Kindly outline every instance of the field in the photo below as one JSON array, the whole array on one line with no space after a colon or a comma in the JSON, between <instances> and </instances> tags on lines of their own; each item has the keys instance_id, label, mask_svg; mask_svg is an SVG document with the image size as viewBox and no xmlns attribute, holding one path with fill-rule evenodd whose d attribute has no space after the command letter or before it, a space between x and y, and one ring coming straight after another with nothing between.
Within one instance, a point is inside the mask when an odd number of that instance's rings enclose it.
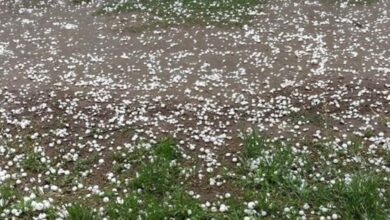
<instances>
[{"instance_id":1,"label":"field","mask_svg":"<svg viewBox=\"0 0 390 220\"><path fill-rule=\"evenodd\" d=\"M264 219L390 219L390 2L386 0L315 0L311 1L259 0L163 0L118 1L70 0L40 0L28 1L0 1L0 219L67 219L71 220L118 219L243 219L247 220Z\"/></svg>"}]
</instances>

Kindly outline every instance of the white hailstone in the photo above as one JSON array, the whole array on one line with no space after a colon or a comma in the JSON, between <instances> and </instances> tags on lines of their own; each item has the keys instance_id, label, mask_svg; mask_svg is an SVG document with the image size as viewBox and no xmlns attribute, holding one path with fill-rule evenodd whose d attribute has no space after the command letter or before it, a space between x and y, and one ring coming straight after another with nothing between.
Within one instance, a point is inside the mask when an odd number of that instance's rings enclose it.
<instances>
[{"instance_id":1,"label":"white hailstone","mask_svg":"<svg viewBox=\"0 0 390 220\"><path fill-rule=\"evenodd\" d=\"M290 212L290 208L286 207L284 208L284 212L287 212L285 213Z\"/></svg>"},{"instance_id":2,"label":"white hailstone","mask_svg":"<svg viewBox=\"0 0 390 220\"><path fill-rule=\"evenodd\" d=\"M303 207L305 210L309 209L310 207L311 206L307 203L305 203Z\"/></svg>"},{"instance_id":3,"label":"white hailstone","mask_svg":"<svg viewBox=\"0 0 390 220\"><path fill-rule=\"evenodd\" d=\"M229 193L225 193L225 198L230 198L231 196L231 194Z\"/></svg>"},{"instance_id":4,"label":"white hailstone","mask_svg":"<svg viewBox=\"0 0 390 220\"><path fill-rule=\"evenodd\" d=\"M42 211L44 208L44 204L39 202L32 201L31 206L34 211Z\"/></svg>"},{"instance_id":5,"label":"white hailstone","mask_svg":"<svg viewBox=\"0 0 390 220\"><path fill-rule=\"evenodd\" d=\"M305 216L305 212L302 210L300 210L299 213L299 215L303 216L304 214Z\"/></svg>"},{"instance_id":6,"label":"white hailstone","mask_svg":"<svg viewBox=\"0 0 390 220\"><path fill-rule=\"evenodd\" d=\"M334 213L333 215L332 213L332 219L334 219L334 220L338 219L338 215Z\"/></svg>"},{"instance_id":7,"label":"white hailstone","mask_svg":"<svg viewBox=\"0 0 390 220\"><path fill-rule=\"evenodd\" d=\"M246 217L245 215L244 220L251 220L251 217L247 216Z\"/></svg>"},{"instance_id":8,"label":"white hailstone","mask_svg":"<svg viewBox=\"0 0 390 220\"><path fill-rule=\"evenodd\" d=\"M263 217L267 215L267 212L263 210L262 209L261 214Z\"/></svg>"},{"instance_id":9,"label":"white hailstone","mask_svg":"<svg viewBox=\"0 0 390 220\"><path fill-rule=\"evenodd\" d=\"M124 200L122 198L118 197L117 196L116 202L119 204L123 204L124 202Z\"/></svg>"},{"instance_id":10,"label":"white hailstone","mask_svg":"<svg viewBox=\"0 0 390 220\"><path fill-rule=\"evenodd\" d=\"M59 188L57 188L59 187L55 185L51 185L50 188L51 191L58 191Z\"/></svg>"},{"instance_id":11,"label":"white hailstone","mask_svg":"<svg viewBox=\"0 0 390 220\"><path fill-rule=\"evenodd\" d=\"M98 163L101 164L105 163L104 162L104 159L99 159Z\"/></svg>"},{"instance_id":12,"label":"white hailstone","mask_svg":"<svg viewBox=\"0 0 390 220\"><path fill-rule=\"evenodd\" d=\"M328 208L324 207L320 207L320 210L325 213L326 212L328 211Z\"/></svg>"},{"instance_id":13,"label":"white hailstone","mask_svg":"<svg viewBox=\"0 0 390 220\"><path fill-rule=\"evenodd\" d=\"M11 212L13 215L18 217L21 213L22 212L16 209L12 209ZM1 207L1 202L0 205Z\"/></svg>"},{"instance_id":14,"label":"white hailstone","mask_svg":"<svg viewBox=\"0 0 390 220\"><path fill-rule=\"evenodd\" d=\"M238 160L236 157L233 157L232 160L232 162L236 163Z\"/></svg>"},{"instance_id":15,"label":"white hailstone","mask_svg":"<svg viewBox=\"0 0 390 220\"><path fill-rule=\"evenodd\" d=\"M47 218L47 214L45 213L41 213L39 214L37 219L42 220L48 219Z\"/></svg>"},{"instance_id":16,"label":"white hailstone","mask_svg":"<svg viewBox=\"0 0 390 220\"><path fill-rule=\"evenodd\" d=\"M46 200L43 200L42 202L43 204L45 209L49 208L51 206L50 201Z\"/></svg>"},{"instance_id":17,"label":"white hailstone","mask_svg":"<svg viewBox=\"0 0 390 220\"><path fill-rule=\"evenodd\" d=\"M217 208L213 206L212 208L211 206L211 211L213 212L217 212Z\"/></svg>"},{"instance_id":18,"label":"white hailstone","mask_svg":"<svg viewBox=\"0 0 390 220\"><path fill-rule=\"evenodd\" d=\"M109 198L108 197L104 197L103 200L104 204L105 203L109 202Z\"/></svg>"},{"instance_id":19,"label":"white hailstone","mask_svg":"<svg viewBox=\"0 0 390 220\"><path fill-rule=\"evenodd\" d=\"M228 208L225 204L221 204L219 210L221 212L225 212L229 209Z\"/></svg>"},{"instance_id":20,"label":"white hailstone","mask_svg":"<svg viewBox=\"0 0 390 220\"><path fill-rule=\"evenodd\" d=\"M191 144L189 146L190 151L191 150L195 150L195 145Z\"/></svg>"},{"instance_id":21,"label":"white hailstone","mask_svg":"<svg viewBox=\"0 0 390 220\"><path fill-rule=\"evenodd\" d=\"M248 206L249 209L254 209L256 205L256 203L252 201L250 202L249 202L247 206Z\"/></svg>"}]
</instances>

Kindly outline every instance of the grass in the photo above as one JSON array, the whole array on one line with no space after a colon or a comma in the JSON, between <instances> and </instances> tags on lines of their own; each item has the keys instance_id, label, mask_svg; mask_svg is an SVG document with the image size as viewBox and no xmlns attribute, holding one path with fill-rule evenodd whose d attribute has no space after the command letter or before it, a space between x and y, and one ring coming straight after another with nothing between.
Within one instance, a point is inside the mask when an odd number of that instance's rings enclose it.
<instances>
[{"instance_id":1,"label":"grass","mask_svg":"<svg viewBox=\"0 0 390 220\"><path fill-rule=\"evenodd\" d=\"M74 203L66 209L68 214L67 219L68 220L94 220L99 219L98 215L89 207L81 204L79 203Z\"/></svg>"},{"instance_id":2,"label":"grass","mask_svg":"<svg viewBox=\"0 0 390 220\"><path fill-rule=\"evenodd\" d=\"M291 175L294 171L294 159L296 157L291 150L292 146L275 142L271 142L267 143L252 132L244 141L244 154L249 164L243 172L248 173L250 177L240 181L240 184L244 186L246 197L257 200L260 208L261 207L271 213L275 213L273 217L282 218L283 207L298 207L307 202L312 207L320 207L332 204L333 206L332 211L344 219L388 219L390 212L389 193L388 191L383 195L378 191L389 188L389 184L381 173L376 173L372 171L354 173L350 182L346 182L341 179L335 184L329 184L323 183L307 178L307 174L311 172L309 167L305 170ZM361 143L352 142L351 152L361 148ZM350 166L344 166L345 171L339 170L342 173L348 173ZM331 145L322 145L322 147L331 148ZM331 165L324 163L324 167ZM291 216L295 216L292 211ZM320 157L315 160L321 160ZM255 162L256 166L252 166Z\"/></svg>"},{"instance_id":3,"label":"grass","mask_svg":"<svg viewBox=\"0 0 390 220\"><path fill-rule=\"evenodd\" d=\"M383 177L372 173L367 174L361 174L354 176L350 184L340 183L336 186L334 191L332 195L334 196L338 206L339 206L340 212L345 219L387 219L389 216L388 210L389 212L388 201L384 197L380 195L379 190L383 181Z\"/></svg>"},{"instance_id":4,"label":"grass","mask_svg":"<svg viewBox=\"0 0 390 220\"><path fill-rule=\"evenodd\" d=\"M186 164L181 150L173 139L165 138L153 144L144 143L113 151L111 156L114 164L122 168L117 173L118 180L127 184L121 187L115 183L104 188L100 194L85 200L74 199L72 204L66 206L67 218L71 220L114 219L241 219L248 217L255 219L265 218L270 219L299 219L303 214L309 219L316 219L322 216L336 216L340 219L387 219L390 215L390 184L387 180L389 173L375 172L373 168L359 166L353 163L337 164L328 163L335 157L342 158L346 155L355 156L364 156L363 138L353 139L346 150L340 150L333 142L325 143L315 143L307 142L311 152L300 152L291 142L273 141L255 132L251 132L243 136L243 147L237 156L241 158L241 166L232 166L224 167L226 173L235 174L230 177L223 176L237 191L231 192L233 197L224 199L212 204L217 211L204 206L204 202L193 196L187 191L192 182L184 176ZM31 202L17 203L22 199L11 186L0 187L0 211L17 207L25 211L22 216L33 217L35 212L31 210ZM43 169L38 154L29 151L22 164L25 169L36 172ZM81 172L91 167L96 161L96 156L92 155L75 163L74 170ZM48 216L55 216L55 209L44 210ZM227 209L223 212L218 211L223 202ZM105 208L97 212L97 204ZM107 198L107 202L101 203L103 197ZM248 209L248 202L254 204ZM347 173L349 178L344 177Z\"/></svg>"},{"instance_id":5,"label":"grass","mask_svg":"<svg viewBox=\"0 0 390 220\"><path fill-rule=\"evenodd\" d=\"M71 1L75 4L86 4L92 2L92 0L73 0Z\"/></svg>"},{"instance_id":6,"label":"grass","mask_svg":"<svg viewBox=\"0 0 390 220\"><path fill-rule=\"evenodd\" d=\"M115 203L109 204L107 214L112 219L160 219L163 217L167 219L185 219L190 218L197 219L201 219L207 215L200 207L198 202L181 189L180 188L166 194L165 196L160 197L153 194L136 194L128 195L121 204Z\"/></svg>"},{"instance_id":7,"label":"grass","mask_svg":"<svg viewBox=\"0 0 390 220\"><path fill-rule=\"evenodd\" d=\"M0 187L0 212L3 212L4 209L9 208L15 198L17 194L15 190L10 186L6 184L2 184Z\"/></svg>"},{"instance_id":8,"label":"grass","mask_svg":"<svg viewBox=\"0 0 390 220\"><path fill-rule=\"evenodd\" d=\"M90 166L91 165L97 162L99 158L97 154L93 154L93 155L85 159L80 159L76 161L75 166L75 170L79 171L83 171L87 170Z\"/></svg>"},{"instance_id":9,"label":"grass","mask_svg":"<svg viewBox=\"0 0 390 220\"><path fill-rule=\"evenodd\" d=\"M192 218L199 219L203 218L206 214L200 207L199 201L198 201L187 194L180 183L180 171L179 166L175 164L180 162L181 154L173 139L163 139L152 146L151 151L150 159L142 162L139 167L135 177L130 184L130 188L134 190L126 196L121 203L115 201L108 204L107 214L112 219L160 219L163 217L168 218L181 219ZM117 152L113 155L117 162L125 162L127 158Z\"/></svg>"},{"instance_id":10,"label":"grass","mask_svg":"<svg viewBox=\"0 0 390 220\"><path fill-rule=\"evenodd\" d=\"M201 1L187 0L165 0L161 1L153 0L142 0L138 1L132 0L127 0L104 7L101 11L103 13L134 12L148 13L149 14L158 17L157 22L162 25L167 24L171 25L180 24L200 24L229 25L241 25L250 21L259 8L264 2L263 0L205 0Z\"/></svg>"},{"instance_id":11,"label":"grass","mask_svg":"<svg viewBox=\"0 0 390 220\"><path fill-rule=\"evenodd\" d=\"M326 2L333 3L337 3L348 2L349 5L361 5L372 4L377 2L380 0L325 0Z\"/></svg>"},{"instance_id":12,"label":"grass","mask_svg":"<svg viewBox=\"0 0 390 220\"><path fill-rule=\"evenodd\" d=\"M26 158L21 162L22 169L23 168L28 171L33 172L41 172L46 170L47 168L47 167L46 163L45 163L40 160L40 156L38 153L31 151L26 154Z\"/></svg>"},{"instance_id":13,"label":"grass","mask_svg":"<svg viewBox=\"0 0 390 220\"><path fill-rule=\"evenodd\" d=\"M298 123L299 121L302 122L316 125L322 127L325 125L326 121L322 115L318 113L302 112L292 112L289 116L289 117L293 123Z\"/></svg>"}]
</instances>

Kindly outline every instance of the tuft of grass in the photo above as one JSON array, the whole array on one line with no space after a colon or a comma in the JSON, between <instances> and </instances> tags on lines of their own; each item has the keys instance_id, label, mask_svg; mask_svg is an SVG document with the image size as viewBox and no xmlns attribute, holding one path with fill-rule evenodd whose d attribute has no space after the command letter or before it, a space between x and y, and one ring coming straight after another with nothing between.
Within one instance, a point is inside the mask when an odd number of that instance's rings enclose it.
<instances>
[{"instance_id":1,"label":"tuft of grass","mask_svg":"<svg viewBox=\"0 0 390 220\"><path fill-rule=\"evenodd\" d=\"M133 182L133 186L138 189L139 188L145 191L162 194L167 191L171 189L174 185L173 183L175 182L179 173L177 167L171 167L169 163L165 161L157 160L153 162L144 163L141 167L139 172L137 176Z\"/></svg>"},{"instance_id":2,"label":"tuft of grass","mask_svg":"<svg viewBox=\"0 0 390 220\"><path fill-rule=\"evenodd\" d=\"M247 160L248 159L253 158L251 159L261 156L267 145L266 140L263 136L258 135L254 130L253 132L244 135L244 141L243 139L244 145L243 158Z\"/></svg>"},{"instance_id":3,"label":"tuft of grass","mask_svg":"<svg viewBox=\"0 0 390 220\"><path fill-rule=\"evenodd\" d=\"M23 168L28 171L35 172L41 172L46 170L47 168L47 164L42 162L40 159L40 155L38 153L31 151L27 153L26 157L21 163L22 168Z\"/></svg>"},{"instance_id":4,"label":"tuft of grass","mask_svg":"<svg viewBox=\"0 0 390 220\"><path fill-rule=\"evenodd\" d=\"M293 123L298 123L299 121L311 124L317 125L323 127L326 122L326 121L322 115L318 113L302 112L294 112L290 113L289 117Z\"/></svg>"},{"instance_id":5,"label":"tuft of grass","mask_svg":"<svg viewBox=\"0 0 390 220\"><path fill-rule=\"evenodd\" d=\"M351 182L348 184L343 183L339 183L336 187L336 191L334 194L336 203L340 208L340 212L344 219L386 219L389 217L389 213L386 213L386 210L384 206L386 202L385 198L381 196L379 190L382 186L383 178L376 174L358 174L353 177Z\"/></svg>"},{"instance_id":6,"label":"tuft of grass","mask_svg":"<svg viewBox=\"0 0 390 220\"><path fill-rule=\"evenodd\" d=\"M144 194L130 194L124 199L122 203L113 202L108 205L107 214L111 219L206 219L207 214L200 206L199 201L190 197L186 192L179 188L162 197L156 196L158 195L148 193Z\"/></svg>"},{"instance_id":7,"label":"tuft of grass","mask_svg":"<svg viewBox=\"0 0 390 220\"><path fill-rule=\"evenodd\" d=\"M92 156L85 159L79 159L75 164L75 170L81 172L79 171L84 171L94 163L98 161L99 157L98 158L98 154L93 154Z\"/></svg>"},{"instance_id":8,"label":"tuft of grass","mask_svg":"<svg viewBox=\"0 0 390 220\"><path fill-rule=\"evenodd\" d=\"M67 210L68 217L67 215L67 220L95 220L99 219L98 216L91 208L78 203L75 203L65 209Z\"/></svg>"},{"instance_id":9,"label":"tuft of grass","mask_svg":"<svg viewBox=\"0 0 390 220\"><path fill-rule=\"evenodd\" d=\"M136 178L134 179L133 184L135 188L140 188L147 191L162 194L172 188L177 180L180 172L179 168L175 165L174 161L180 157L180 153L177 146L172 139L163 139L157 142L153 148L153 156L151 160L143 163L142 164L139 170L140 170Z\"/></svg>"},{"instance_id":10,"label":"tuft of grass","mask_svg":"<svg viewBox=\"0 0 390 220\"><path fill-rule=\"evenodd\" d=\"M164 159L169 161L179 159L181 155L177 146L173 139L169 138L164 138L157 142L154 147L154 151L156 156Z\"/></svg>"},{"instance_id":11,"label":"tuft of grass","mask_svg":"<svg viewBox=\"0 0 390 220\"><path fill-rule=\"evenodd\" d=\"M4 211L3 210L9 207L12 203L16 196L16 191L10 186L3 184L5 185L0 186L0 213Z\"/></svg>"},{"instance_id":12,"label":"tuft of grass","mask_svg":"<svg viewBox=\"0 0 390 220\"><path fill-rule=\"evenodd\" d=\"M188 195L180 184L180 167L175 163L180 161L181 155L178 147L172 139L162 139L151 147L151 155L149 160L144 160L138 168L137 176L132 181L130 185L135 191L127 195L122 202L113 201L108 204L107 215L112 219L206 219L207 214L200 206L199 201ZM126 161L121 153L115 152L114 156L118 162L122 162Z\"/></svg>"},{"instance_id":13,"label":"tuft of grass","mask_svg":"<svg viewBox=\"0 0 390 220\"><path fill-rule=\"evenodd\" d=\"M72 3L77 4L87 4L92 2L92 0L72 0Z\"/></svg>"},{"instance_id":14,"label":"tuft of grass","mask_svg":"<svg viewBox=\"0 0 390 220\"><path fill-rule=\"evenodd\" d=\"M323 0L326 2L335 4L334 3L340 4L339 3L347 2L350 5L365 5L377 3L380 0Z\"/></svg>"}]
</instances>

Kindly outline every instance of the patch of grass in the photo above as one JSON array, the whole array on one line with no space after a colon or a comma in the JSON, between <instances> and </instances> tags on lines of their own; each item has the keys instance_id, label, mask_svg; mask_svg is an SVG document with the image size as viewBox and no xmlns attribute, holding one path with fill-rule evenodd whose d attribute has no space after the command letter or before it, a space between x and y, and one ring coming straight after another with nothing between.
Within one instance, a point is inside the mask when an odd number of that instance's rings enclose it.
<instances>
[{"instance_id":1,"label":"patch of grass","mask_svg":"<svg viewBox=\"0 0 390 220\"><path fill-rule=\"evenodd\" d=\"M31 151L26 154L26 158L21 162L22 169L23 168L28 171L35 172L41 172L46 170L47 168L47 164L41 161L40 156L38 153Z\"/></svg>"},{"instance_id":2,"label":"patch of grass","mask_svg":"<svg viewBox=\"0 0 390 220\"><path fill-rule=\"evenodd\" d=\"M258 135L254 130L253 132L244 135L244 143L243 157L245 160L256 158L260 156L261 156L267 145L266 140L263 136Z\"/></svg>"},{"instance_id":3,"label":"patch of grass","mask_svg":"<svg viewBox=\"0 0 390 220\"><path fill-rule=\"evenodd\" d=\"M171 166L169 162L165 161L157 160L156 161L144 163L141 167L139 172L136 178L134 179L133 184L134 188L141 189L145 191L162 194L167 191L171 189L176 184L174 184L178 177L179 172L177 168Z\"/></svg>"},{"instance_id":4,"label":"patch of grass","mask_svg":"<svg viewBox=\"0 0 390 220\"><path fill-rule=\"evenodd\" d=\"M193 219L205 219L206 213L200 206L200 202L187 194L180 183L180 167L175 163L180 162L181 154L175 142L171 139L162 139L151 147L150 155L150 159L144 161L137 168L138 171L135 178L131 182L130 186L134 191L126 196L122 202L114 201L108 205L107 214L111 219ZM119 162L125 162L127 157L121 153L117 152L112 156Z\"/></svg>"},{"instance_id":5,"label":"patch of grass","mask_svg":"<svg viewBox=\"0 0 390 220\"><path fill-rule=\"evenodd\" d=\"M73 0L71 1L75 4L86 4L92 2L92 0Z\"/></svg>"},{"instance_id":6,"label":"patch of grass","mask_svg":"<svg viewBox=\"0 0 390 220\"><path fill-rule=\"evenodd\" d=\"M136 188L140 188L147 191L162 194L167 191L171 189L176 185L178 185L174 183L178 180L179 171L180 172L179 168L175 164L175 160L180 157L180 153L176 145L173 140L169 139L161 139L153 148L153 156L151 160L143 163L140 168L136 178L134 180L132 185Z\"/></svg>"},{"instance_id":7,"label":"patch of grass","mask_svg":"<svg viewBox=\"0 0 390 220\"><path fill-rule=\"evenodd\" d=\"M175 160L180 158L180 152L176 144L173 139L169 138L166 138L162 139L156 143L153 150L154 150L156 156L162 158L166 160Z\"/></svg>"},{"instance_id":8,"label":"patch of grass","mask_svg":"<svg viewBox=\"0 0 390 220\"><path fill-rule=\"evenodd\" d=\"M16 192L14 188L8 185L4 184L1 186L0 187L0 213L3 212L4 209L9 208L9 207L12 203L15 198L17 193Z\"/></svg>"},{"instance_id":9,"label":"patch of grass","mask_svg":"<svg viewBox=\"0 0 390 220\"><path fill-rule=\"evenodd\" d=\"M168 192L162 197L155 194L146 193L144 194L132 194L127 196L122 203L114 202L109 204L107 212L108 216L112 219L206 219L207 213L201 209L199 202L195 199L191 198L186 192L179 188L173 191Z\"/></svg>"},{"instance_id":10,"label":"patch of grass","mask_svg":"<svg viewBox=\"0 0 390 220\"><path fill-rule=\"evenodd\" d=\"M158 19L161 23L174 24L213 24L225 26L226 25L240 25L249 21L264 2L263 0L205 0L201 1L187 0L165 0L161 1L155 0L128 0L107 6L102 9L102 13L113 12L143 12L151 14L160 18Z\"/></svg>"},{"instance_id":11,"label":"patch of grass","mask_svg":"<svg viewBox=\"0 0 390 220\"><path fill-rule=\"evenodd\" d=\"M272 214L271 218L285 218L284 207L288 207L290 218L298 217L298 212L305 203L314 208L326 207L343 219L386 219L390 216L389 185L382 174L368 171L364 173L353 164L329 163L329 155L343 156L345 153L335 151L336 145L321 143L307 145L320 155L313 157L305 157L293 153L291 145L277 142L257 141L264 139L251 132L244 141L244 157L249 158L247 170L237 172L246 177L239 180L237 184L243 187L243 196L246 200L257 201L256 211L262 210ZM326 181L318 181L307 176L312 173L314 164L323 172L322 176L338 180L333 185ZM362 139L357 139L352 141L348 154L357 155L362 148ZM302 170L297 170L294 163L308 159L313 166L301 166ZM349 174L353 177L348 181L344 180L344 174Z\"/></svg>"},{"instance_id":12,"label":"patch of grass","mask_svg":"<svg viewBox=\"0 0 390 220\"><path fill-rule=\"evenodd\" d=\"M343 183L339 183L336 187L336 191L332 194L335 198L336 207L340 207L340 212L344 219L388 219L390 213L389 206L385 207L386 202L385 198L381 196L379 190L383 185L383 177L376 174L358 174L353 177L351 183L347 184Z\"/></svg>"},{"instance_id":13,"label":"patch of grass","mask_svg":"<svg viewBox=\"0 0 390 220\"><path fill-rule=\"evenodd\" d=\"M325 2L332 3L337 3L337 4L341 3L346 2L350 5L363 5L376 3L380 0L324 0Z\"/></svg>"},{"instance_id":14,"label":"patch of grass","mask_svg":"<svg viewBox=\"0 0 390 220\"><path fill-rule=\"evenodd\" d=\"M94 163L98 161L99 157L98 158L98 154L93 154L93 155L85 159L79 159L75 164L75 170L81 172L79 171L84 171Z\"/></svg>"},{"instance_id":15,"label":"patch of grass","mask_svg":"<svg viewBox=\"0 0 390 220\"><path fill-rule=\"evenodd\" d=\"M98 216L91 208L78 203L75 203L65 209L67 210L68 217L67 215L67 220L98 220L99 218Z\"/></svg>"},{"instance_id":16,"label":"patch of grass","mask_svg":"<svg viewBox=\"0 0 390 220\"><path fill-rule=\"evenodd\" d=\"M254 219L301 219L303 209L308 220L326 216L337 215L339 219L387 219L390 215L390 183L383 177L390 176L383 171L373 172L374 166L369 166L362 160L351 160L356 157L366 157L364 138L358 137L347 142L325 140L321 141L308 142L303 146L289 142L275 141L255 132L244 135L243 147L238 156L242 159L241 166L228 164L217 171L221 179L225 181L221 187L222 196L211 201L211 205L206 208L200 200L188 193L185 189L197 191L198 188L192 188L192 175L198 175L198 170L193 173L183 171L190 170L182 156L181 149L173 139L165 138L153 144L141 143L137 145L127 145L112 152L111 158L114 162L113 171L116 164L121 167L117 180L102 187L102 194L94 195L85 200L78 200L66 208L68 215L67 219L148 219L243 219L248 216ZM21 216L30 219L37 213L31 207L30 201L25 202L21 199L15 197L11 187L5 188L0 187L0 202L0 206L0 211L5 208L10 209L16 207L25 211ZM54 175L49 183L69 188L77 183L74 175L69 175L69 181ZM80 160L75 164L74 170L84 170L92 166L97 157L93 155L88 158ZM25 161L33 167L37 167L40 155L28 152ZM49 217L54 219L57 211L54 207L44 211ZM223 212L219 210L223 203L227 208ZM227 192L231 193L231 197L222 197ZM254 202L248 210L248 201ZM35 194L41 196L38 191L36 188ZM206 180L215 176L206 176ZM214 187L206 183L205 187ZM62 200L63 204L70 202ZM105 207L96 212L99 207ZM333 162L336 158L340 162Z\"/></svg>"},{"instance_id":17,"label":"patch of grass","mask_svg":"<svg viewBox=\"0 0 390 220\"><path fill-rule=\"evenodd\" d=\"M289 117L293 123L297 123L300 121L306 123L313 124L323 127L326 121L323 116L322 117L319 113L301 112L293 112L291 113L290 113Z\"/></svg>"}]
</instances>

